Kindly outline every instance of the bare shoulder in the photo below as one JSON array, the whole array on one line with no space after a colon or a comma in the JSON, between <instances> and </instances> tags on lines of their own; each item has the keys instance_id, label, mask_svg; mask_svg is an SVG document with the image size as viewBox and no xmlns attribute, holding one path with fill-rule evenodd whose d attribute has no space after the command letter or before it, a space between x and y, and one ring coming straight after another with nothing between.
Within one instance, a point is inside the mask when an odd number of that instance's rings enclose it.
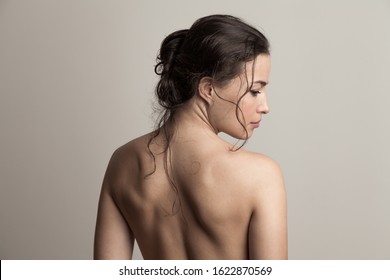
<instances>
[{"instance_id":1,"label":"bare shoulder","mask_svg":"<svg viewBox=\"0 0 390 280\"><path fill-rule=\"evenodd\" d=\"M263 202L271 198L283 200L285 195L284 178L279 164L271 158L265 155L242 149L238 151L215 155L209 162L212 166L210 172L214 178L217 178L219 184L225 188L229 186L236 194L244 199L246 204L254 211L263 205L268 205L268 202Z\"/></svg>"},{"instance_id":2,"label":"bare shoulder","mask_svg":"<svg viewBox=\"0 0 390 280\"><path fill-rule=\"evenodd\" d=\"M253 167L256 171L256 177L259 182L267 183L263 186L269 185L272 181L274 183L270 184L275 187L278 186L283 186L283 176L282 171L278 163L273 159L265 155L257 153L250 152L254 162Z\"/></svg>"},{"instance_id":3,"label":"bare shoulder","mask_svg":"<svg viewBox=\"0 0 390 280\"><path fill-rule=\"evenodd\" d=\"M249 230L250 259L286 259L288 255L287 250L287 213L286 194L282 172L277 162L269 157L261 154L247 152L242 155L247 158L248 170L253 175L250 184L250 188L252 212Z\"/></svg>"},{"instance_id":4,"label":"bare shoulder","mask_svg":"<svg viewBox=\"0 0 390 280\"><path fill-rule=\"evenodd\" d=\"M254 208L254 211L259 210L259 206L260 207L270 206L270 202L281 205L285 204L286 196L283 173L278 163L273 159L263 154L253 153L251 151L249 156L252 160L252 165L250 168L253 175L253 181L251 185L251 190Z\"/></svg>"},{"instance_id":5,"label":"bare shoulder","mask_svg":"<svg viewBox=\"0 0 390 280\"><path fill-rule=\"evenodd\" d=\"M124 144L119 147L113 152L112 159L115 162L119 160L120 162L135 156L145 150L147 147L148 142L151 136L151 134L146 134L142 136L141 136L130 141Z\"/></svg>"},{"instance_id":6,"label":"bare shoulder","mask_svg":"<svg viewBox=\"0 0 390 280\"><path fill-rule=\"evenodd\" d=\"M250 185L254 188L260 190L266 188L280 188L284 189L283 176L282 171L278 163L273 159L263 154L252 152L245 150L243 150L238 153L236 158L240 165L242 170L241 173L247 177L251 179Z\"/></svg>"},{"instance_id":7,"label":"bare shoulder","mask_svg":"<svg viewBox=\"0 0 390 280\"><path fill-rule=\"evenodd\" d=\"M266 168L267 171L272 170L277 172L281 171L279 165L275 160L268 156L260 153L248 151L249 150L243 150L242 152L242 156L247 158L250 162L253 167L258 168L256 167Z\"/></svg>"},{"instance_id":8,"label":"bare shoulder","mask_svg":"<svg viewBox=\"0 0 390 280\"><path fill-rule=\"evenodd\" d=\"M131 174L138 174L140 167L140 163L147 153L147 147L148 139L150 139L150 134L147 134L140 137L136 138L117 148L113 153L109 161L105 177L105 179L111 183L110 186L116 186L125 183L130 178Z\"/></svg>"},{"instance_id":9,"label":"bare shoulder","mask_svg":"<svg viewBox=\"0 0 390 280\"><path fill-rule=\"evenodd\" d=\"M127 222L126 218L123 214L123 195L130 185L132 174L136 174L138 167L137 158L139 158L137 150L142 147L143 137L133 140L115 150L112 155L107 168L104 178L100 195L95 233L94 250L94 259L131 259L134 242L134 236L132 230Z\"/></svg>"}]
</instances>

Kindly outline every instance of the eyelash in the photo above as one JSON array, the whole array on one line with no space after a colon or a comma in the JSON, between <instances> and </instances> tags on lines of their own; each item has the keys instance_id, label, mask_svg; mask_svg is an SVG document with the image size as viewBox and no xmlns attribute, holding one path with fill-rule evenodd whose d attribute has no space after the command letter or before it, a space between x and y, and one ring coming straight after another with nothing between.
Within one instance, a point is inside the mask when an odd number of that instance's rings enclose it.
<instances>
[{"instance_id":1,"label":"eyelash","mask_svg":"<svg viewBox=\"0 0 390 280\"><path fill-rule=\"evenodd\" d=\"M259 90L250 90L250 92L252 95L256 95L261 94L261 91Z\"/></svg>"}]
</instances>

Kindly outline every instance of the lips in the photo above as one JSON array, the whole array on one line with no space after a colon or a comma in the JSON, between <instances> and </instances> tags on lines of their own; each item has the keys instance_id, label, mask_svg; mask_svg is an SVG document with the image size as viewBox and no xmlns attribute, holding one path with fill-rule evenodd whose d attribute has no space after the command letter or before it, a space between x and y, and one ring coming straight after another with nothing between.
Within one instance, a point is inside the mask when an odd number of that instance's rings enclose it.
<instances>
[{"instance_id":1,"label":"lips","mask_svg":"<svg viewBox=\"0 0 390 280\"><path fill-rule=\"evenodd\" d=\"M261 120L260 120L256 122L251 122L250 124L254 126L255 127L259 127Z\"/></svg>"}]
</instances>

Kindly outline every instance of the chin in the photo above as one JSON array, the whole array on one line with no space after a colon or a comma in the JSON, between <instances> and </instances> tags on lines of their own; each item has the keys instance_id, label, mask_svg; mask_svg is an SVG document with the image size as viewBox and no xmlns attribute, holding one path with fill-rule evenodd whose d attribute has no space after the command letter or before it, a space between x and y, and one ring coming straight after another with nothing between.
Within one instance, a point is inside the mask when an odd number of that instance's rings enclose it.
<instances>
[{"instance_id":1,"label":"chin","mask_svg":"<svg viewBox=\"0 0 390 280\"><path fill-rule=\"evenodd\" d=\"M251 138L252 137L252 133L248 133L248 135L246 138L245 136L238 139L243 140L247 140Z\"/></svg>"},{"instance_id":2,"label":"chin","mask_svg":"<svg viewBox=\"0 0 390 280\"><path fill-rule=\"evenodd\" d=\"M247 133L244 132L242 133L240 138L238 139L243 140L247 140L252 137L253 133L253 130L249 129L248 128Z\"/></svg>"},{"instance_id":3,"label":"chin","mask_svg":"<svg viewBox=\"0 0 390 280\"><path fill-rule=\"evenodd\" d=\"M226 133L230 136L239 140L243 140L244 141L249 139L253 135L253 131L248 130L247 134L243 133L237 134L239 133Z\"/></svg>"}]
</instances>

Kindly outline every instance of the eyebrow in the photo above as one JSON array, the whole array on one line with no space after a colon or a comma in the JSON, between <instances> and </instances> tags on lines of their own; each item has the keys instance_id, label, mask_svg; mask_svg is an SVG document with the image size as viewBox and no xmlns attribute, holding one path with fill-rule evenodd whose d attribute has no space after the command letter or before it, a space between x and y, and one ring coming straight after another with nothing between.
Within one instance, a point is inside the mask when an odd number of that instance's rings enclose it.
<instances>
[{"instance_id":1,"label":"eyebrow","mask_svg":"<svg viewBox=\"0 0 390 280\"><path fill-rule=\"evenodd\" d=\"M262 80L260 80L258 81L253 82L253 84L262 84L260 85L265 86L269 83Z\"/></svg>"}]
</instances>

